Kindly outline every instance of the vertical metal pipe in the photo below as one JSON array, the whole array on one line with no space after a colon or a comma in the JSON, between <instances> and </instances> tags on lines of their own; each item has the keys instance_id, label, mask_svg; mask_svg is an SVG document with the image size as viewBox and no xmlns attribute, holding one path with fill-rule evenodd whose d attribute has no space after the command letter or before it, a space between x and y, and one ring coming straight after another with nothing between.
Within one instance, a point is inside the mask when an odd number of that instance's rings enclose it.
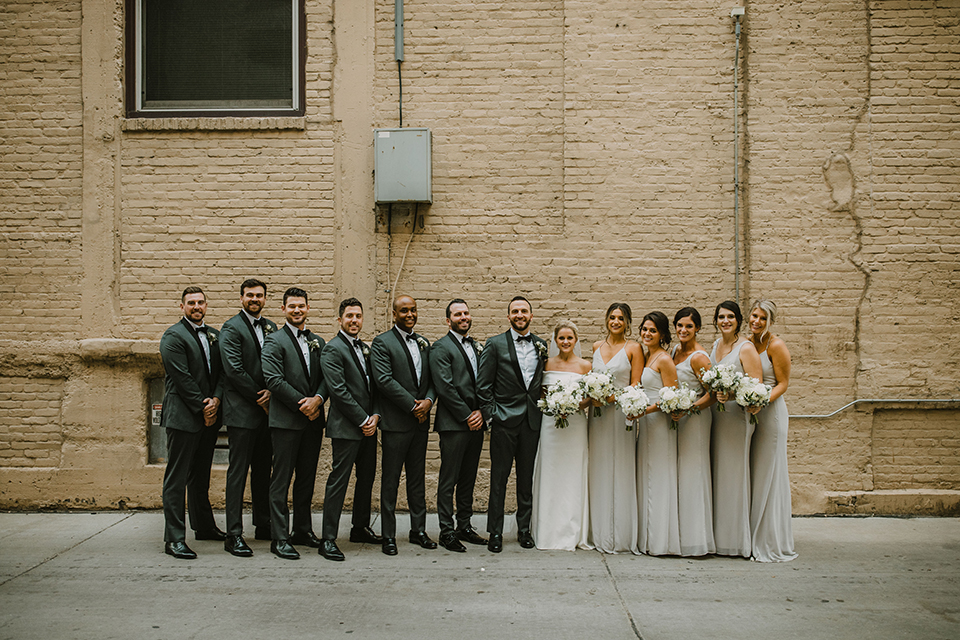
<instances>
[{"instance_id":1,"label":"vertical metal pipe","mask_svg":"<svg viewBox=\"0 0 960 640\"><path fill-rule=\"evenodd\" d=\"M740 303L740 259L739 236L740 232L739 211L740 180L739 175L739 130L738 126L739 116L739 87L738 83L739 69L739 56L741 25L739 16L735 20L735 33L736 37L735 58L733 73L734 73L734 159L735 163L734 170L734 241L735 263L735 295L734 300Z\"/></svg>"},{"instance_id":2,"label":"vertical metal pipe","mask_svg":"<svg viewBox=\"0 0 960 640\"><path fill-rule=\"evenodd\" d=\"M398 94L399 127L403 129L403 105L401 64L404 59L404 13L403 0L395 0L395 59L397 63L398 75Z\"/></svg>"}]
</instances>

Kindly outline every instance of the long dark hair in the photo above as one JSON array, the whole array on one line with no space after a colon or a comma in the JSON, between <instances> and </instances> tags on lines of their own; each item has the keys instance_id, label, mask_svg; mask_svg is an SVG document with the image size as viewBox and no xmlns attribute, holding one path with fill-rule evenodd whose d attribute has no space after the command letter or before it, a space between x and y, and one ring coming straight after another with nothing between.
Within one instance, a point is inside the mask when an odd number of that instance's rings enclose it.
<instances>
[{"instance_id":1,"label":"long dark hair","mask_svg":"<svg viewBox=\"0 0 960 640\"><path fill-rule=\"evenodd\" d=\"M715 310L713 325L719 332L718 321L719 314L721 309L732 311L734 314L737 322L736 333L739 334L742 326L743 316L740 307L736 302L727 300L718 304Z\"/></svg>"},{"instance_id":2,"label":"long dark hair","mask_svg":"<svg viewBox=\"0 0 960 640\"><path fill-rule=\"evenodd\" d=\"M605 315L605 330L608 337L609 335L609 329L607 329L608 320L612 312L619 309L623 314L625 322L624 333L625 338L629 336L631 332L632 314L630 306L626 303L614 302L608 308Z\"/></svg>"},{"instance_id":3,"label":"long dark hair","mask_svg":"<svg viewBox=\"0 0 960 640\"><path fill-rule=\"evenodd\" d=\"M654 323L657 330L661 334L660 346L664 348L669 345L672 340L669 327L669 322L667 316L663 313L659 311L654 311L645 315L641 323L641 328L648 320Z\"/></svg>"}]
</instances>

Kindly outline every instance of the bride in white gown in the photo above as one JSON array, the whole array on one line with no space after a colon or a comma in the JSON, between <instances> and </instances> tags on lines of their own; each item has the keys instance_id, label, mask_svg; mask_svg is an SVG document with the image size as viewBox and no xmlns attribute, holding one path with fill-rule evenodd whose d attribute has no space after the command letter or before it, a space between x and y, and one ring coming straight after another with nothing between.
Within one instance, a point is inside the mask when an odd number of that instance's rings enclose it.
<instances>
[{"instance_id":1,"label":"bride in white gown","mask_svg":"<svg viewBox=\"0 0 960 640\"><path fill-rule=\"evenodd\" d=\"M586 398L581 404L581 410L567 417L568 427L556 428L556 417L544 415L541 425L540 443L534 467L533 492L532 534L538 549L571 550L578 548L590 548L587 543L588 519L587 466L587 419L583 410L590 402ZM561 321L554 330L554 343L560 352L547 360L543 381L544 389L560 381L576 381L591 370L590 363L577 355L574 350L578 340L576 325L569 321Z\"/></svg>"}]
</instances>

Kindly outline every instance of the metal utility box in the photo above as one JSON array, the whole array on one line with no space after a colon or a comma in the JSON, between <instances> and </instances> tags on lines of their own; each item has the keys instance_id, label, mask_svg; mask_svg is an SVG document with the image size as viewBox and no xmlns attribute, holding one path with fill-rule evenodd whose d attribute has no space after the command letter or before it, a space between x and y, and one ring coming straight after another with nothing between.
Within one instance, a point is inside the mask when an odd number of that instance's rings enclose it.
<instances>
[{"instance_id":1,"label":"metal utility box","mask_svg":"<svg viewBox=\"0 0 960 640\"><path fill-rule=\"evenodd\" d=\"M429 128L405 128L401 129L374 129L375 171L375 198L377 203L431 203L432 199L431 134Z\"/></svg>"}]
</instances>

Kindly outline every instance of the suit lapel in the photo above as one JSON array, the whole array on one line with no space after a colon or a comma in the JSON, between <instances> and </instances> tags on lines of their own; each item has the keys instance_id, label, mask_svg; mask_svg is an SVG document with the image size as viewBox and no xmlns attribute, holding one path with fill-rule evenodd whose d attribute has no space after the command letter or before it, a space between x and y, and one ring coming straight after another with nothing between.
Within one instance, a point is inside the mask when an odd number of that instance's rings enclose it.
<instances>
[{"instance_id":1,"label":"suit lapel","mask_svg":"<svg viewBox=\"0 0 960 640\"><path fill-rule=\"evenodd\" d=\"M411 375L411 380L414 382L415 386L419 386L419 381L416 372L415 364L407 346L406 341L400 334L395 325L391 331L391 332L399 344L401 351L404 355L408 364ZM413 334L415 338L417 334Z\"/></svg>"},{"instance_id":2,"label":"suit lapel","mask_svg":"<svg viewBox=\"0 0 960 640\"><path fill-rule=\"evenodd\" d=\"M459 352L464 361L465 366L474 384L476 383L475 374L472 365L466 352L460 341L449 333L446 335ZM479 357L475 350L475 357Z\"/></svg>"},{"instance_id":3,"label":"suit lapel","mask_svg":"<svg viewBox=\"0 0 960 640\"><path fill-rule=\"evenodd\" d=\"M509 355L521 385L525 389L527 388L519 362L512 334L509 329L504 335L508 346Z\"/></svg>"},{"instance_id":4,"label":"suit lapel","mask_svg":"<svg viewBox=\"0 0 960 640\"><path fill-rule=\"evenodd\" d=\"M207 361L206 353L199 337L199 333L185 318L181 318L181 322L187 331L193 338L200 352L200 358L203 363L206 374L209 379L211 376L211 371L210 362ZM208 346L210 345L208 333ZM211 348L211 360L213 355Z\"/></svg>"},{"instance_id":5,"label":"suit lapel","mask_svg":"<svg viewBox=\"0 0 960 640\"><path fill-rule=\"evenodd\" d=\"M303 371L303 380L310 381L310 374L304 358L302 350L297 338L288 324L284 324L284 330L291 342L295 352L297 355Z\"/></svg>"},{"instance_id":6,"label":"suit lapel","mask_svg":"<svg viewBox=\"0 0 960 640\"><path fill-rule=\"evenodd\" d=\"M253 326L244 313L241 311L238 315L240 320L250 333L259 356L261 352L262 348ZM265 322L261 330L265 332L263 329Z\"/></svg>"},{"instance_id":7,"label":"suit lapel","mask_svg":"<svg viewBox=\"0 0 960 640\"><path fill-rule=\"evenodd\" d=\"M312 349L308 347L308 352L310 359L310 374L308 379L310 387L307 394L312 395L318 387L322 373L320 363L320 349ZM307 336L308 342L315 339L315 335L308 331Z\"/></svg>"},{"instance_id":8,"label":"suit lapel","mask_svg":"<svg viewBox=\"0 0 960 640\"><path fill-rule=\"evenodd\" d=\"M356 367L361 376L365 379L368 391L370 386L371 377L367 375L352 344L342 332L338 332L337 337L342 340L348 352L349 352ZM361 349L362 347L362 341L361 343Z\"/></svg>"}]
</instances>

